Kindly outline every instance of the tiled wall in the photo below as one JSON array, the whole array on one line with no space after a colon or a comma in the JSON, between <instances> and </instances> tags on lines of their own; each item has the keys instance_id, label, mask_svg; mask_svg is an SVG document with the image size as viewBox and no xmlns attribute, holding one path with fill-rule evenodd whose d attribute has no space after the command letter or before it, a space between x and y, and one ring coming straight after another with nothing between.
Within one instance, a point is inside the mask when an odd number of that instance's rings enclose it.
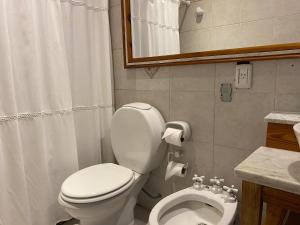
<instances>
[{"instance_id":1,"label":"tiled wall","mask_svg":"<svg viewBox=\"0 0 300 225\"><path fill-rule=\"evenodd\" d=\"M264 145L266 130L264 118L268 113L275 110L290 111L300 111L300 59L253 62L253 87L249 90L234 90L232 103L221 102L219 90L221 82L233 82L235 71L235 63L210 64L169 67L162 67L151 80L143 69L135 69L125 70L123 67L121 31L121 15L119 1L114 0L110 10L111 16L113 50L114 62L115 102L117 108L126 103L138 101L150 103L159 109L167 121L174 120L183 120L190 123L193 133L192 138L184 147L184 155L183 162L189 162L190 168L187 178L176 178L165 183L164 178L166 163L160 168L153 172L147 185L150 189L158 191L165 196L181 188L191 185L191 177L195 173L209 177L216 175L225 178L227 184L234 184L238 185L240 181L233 176L233 168L259 146Z\"/></svg>"},{"instance_id":2,"label":"tiled wall","mask_svg":"<svg viewBox=\"0 0 300 225\"><path fill-rule=\"evenodd\" d=\"M182 52L191 52L209 50L243 47L272 44L299 42L300 32L300 4L298 0L208 0L193 0L188 9L180 31L181 48ZM201 20L195 18L195 9L200 6L204 11L204 15ZM181 15L183 15L184 7L181 7Z\"/></svg>"}]
</instances>

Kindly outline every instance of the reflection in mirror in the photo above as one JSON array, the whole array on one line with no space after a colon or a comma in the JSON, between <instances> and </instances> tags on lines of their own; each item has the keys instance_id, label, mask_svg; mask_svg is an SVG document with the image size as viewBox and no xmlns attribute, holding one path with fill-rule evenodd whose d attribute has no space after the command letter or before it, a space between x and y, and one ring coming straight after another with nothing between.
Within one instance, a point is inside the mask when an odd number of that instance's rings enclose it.
<instances>
[{"instance_id":1,"label":"reflection in mirror","mask_svg":"<svg viewBox=\"0 0 300 225\"><path fill-rule=\"evenodd\" d=\"M180 54L179 27L179 12L180 0L131 0L131 15L132 33L133 53L133 57L145 57L161 55Z\"/></svg>"},{"instance_id":2,"label":"reflection in mirror","mask_svg":"<svg viewBox=\"0 0 300 225\"><path fill-rule=\"evenodd\" d=\"M189 0L131 0L131 22L132 38L133 58L144 57L170 55L177 54L241 48L284 44L300 42L300 5L298 0Z\"/></svg>"}]
</instances>

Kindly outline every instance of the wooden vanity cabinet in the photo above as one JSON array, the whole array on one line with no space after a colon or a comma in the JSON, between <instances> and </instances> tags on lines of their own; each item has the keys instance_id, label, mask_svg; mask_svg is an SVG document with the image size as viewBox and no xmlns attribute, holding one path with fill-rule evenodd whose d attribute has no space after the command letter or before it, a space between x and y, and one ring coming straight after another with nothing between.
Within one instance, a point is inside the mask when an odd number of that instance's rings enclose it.
<instances>
[{"instance_id":1,"label":"wooden vanity cabinet","mask_svg":"<svg viewBox=\"0 0 300 225\"><path fill-rule=\"evenodd\" d=\"M268 123L267 133L266 144L267 147L282 149L286 149L287 150L300 152L300 149L295 135L293 129L293 125L286 124L272 123Z\"/></svg>"},{"instance_id":2,"label":"wooden vanity cabinet","mask_svg":"<svg viewBox=\"0 0 300 225\"><path fill-rule=\"evenodd\" d=\"M300 148L293 129L293 125L288 124L272 123L268 123L266 143L266 146L269 147L289 150L290 151L295 151L300 152ZM265 220L264 225L268 225L274 223L274 225L281 225L285 216L286 216L287 210L282 207L284 206L274 206L274 204L269 203L269 206L267 206L267 218L274 218L279 221L276 223L273 221L267 221L268 219ZM300 225L300 212L298 209L300 209L300 197L293 195L293 198L285 199L286 202L291 200L296 205L296 210L294 207L293 209L289 208L291 212L286 225L296 225L296 224ZM286 194L283 194L279 191L278 195L281 194L278 198L281 196L287 198ZM276 199L276 194L273 194L274 199ZM269 213L273 214L268 216L268 212ZM275 201L275 205L278 201Z\"/></svg>"},{"instance_id":3,"label":"wooden vanity cabinet","mask_svg":"<svg viewBox=\"0 0 300 225\"><path fill-rule=\"evenodd\" d=\"M242 195L241 218L241 225L283 225L284 220L287 216L288 211L290 210L290 212L285 225L300 225L300 196L291 193L268 187L245 181L244 180L242 186L243 190ZM293 130L293 125L276 123L268 123L266 143L266 147L282 149L292 151L300 152L300 148ZM262 210L263 202L267 203L266 215L262 222Z\"/></svg>"}]
</instances>

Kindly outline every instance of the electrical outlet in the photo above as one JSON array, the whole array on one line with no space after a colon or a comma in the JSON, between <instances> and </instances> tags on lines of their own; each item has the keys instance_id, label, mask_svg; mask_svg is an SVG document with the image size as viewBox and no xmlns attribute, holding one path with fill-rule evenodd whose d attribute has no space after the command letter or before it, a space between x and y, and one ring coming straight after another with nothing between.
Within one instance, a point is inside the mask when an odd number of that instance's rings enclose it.
<instances>
[{"instance_id":1,"label":"electrical outlet","mask_svg":"<svg viewBox=\"0 0 300 225\"><path fill-rule=\"evenodd\" d=\"M252 65L250 64L240 64L236 66L236 72L235 83L235 87L238 88L243 89L241 88L247 89L251 88L252 78Z\"/></svg>"}]
</instances>

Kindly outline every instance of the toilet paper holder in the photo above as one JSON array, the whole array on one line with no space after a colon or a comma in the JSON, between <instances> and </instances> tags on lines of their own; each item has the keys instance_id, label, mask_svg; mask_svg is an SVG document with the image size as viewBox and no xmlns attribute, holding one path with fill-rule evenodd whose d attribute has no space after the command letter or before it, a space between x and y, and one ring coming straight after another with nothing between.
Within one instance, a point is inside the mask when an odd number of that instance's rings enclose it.
<instances>
[{"instance_id":1,"label":"toilet paper holder","mask_svg":"<svg viewBox=\"0 0 300 225\"><path fill-rule=\"evenodd\" d=\"M181 137L181 142L188 141L191 136L191 130L190 126L187 122L183 121L170 121L172 122L167 122L165 126L165 129L170 128L179 129L183 131L182 138Z\"/></svg>"}]
</instances>

